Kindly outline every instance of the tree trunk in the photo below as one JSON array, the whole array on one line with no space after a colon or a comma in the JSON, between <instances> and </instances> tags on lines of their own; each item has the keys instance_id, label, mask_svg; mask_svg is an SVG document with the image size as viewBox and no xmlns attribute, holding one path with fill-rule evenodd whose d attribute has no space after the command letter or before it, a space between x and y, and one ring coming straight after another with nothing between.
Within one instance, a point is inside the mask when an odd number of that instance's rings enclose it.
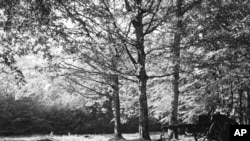
<instances>
[{"instance_id":1,"label":"tree trunk","mask_svg":"<svg viewBox=\"0 0 250 141\"><path fill-rule=\"evenodd\" d=\"M179 92L179 80L180 62L180 47L182 31L182 18L181 20L182 15L181 11L182 3L183 0L177 0L177 13L176 11L177 22L175 28L176 26L176 32L174 36L173 49L174 64L173 71L174 72L172 84L173 86L173 94L174 92L173 100L171 104L172 105L172 109L170 117L170 124L173 125L178 124L178 110ZM178 130L176 129L174 130L170 130L170 138L174 138L178 139Z\"/></svg>"},{"instance_id":2,"label":"tree trunk","mask_svg":"<svg viewBox=\"0 0 250 141\"><path fill-rule=\"evenodd\" d=\"M234 111L234 97L233 88L233 82L231 82L230 90L231 94L231 109L232 110L230 111ZM233 115L230 116L234 116L234 113L234 112L233 113Z\"/></svg>"},{"instance_id":3,"label":"tree trunk","mask_svg":"<svg viewBox=\"0 0 250 141\"><path fill-rule=\"evenodd\" d=\"M139 130L140 138L142 138L146 140L150 140L148 122L148 112L147 95L146 91L147 89L147 82L148 78L146 72L145 65L146 55L144 51L143 38L143 36L140 36L136 38L140 41L137 48L138 50L138 65L139 63L138 72L139 72L138 76L139 84L138 83L139 91L139 105L140 103L139 112ZM140 34L138 35L143 35L141 34ZM142 29L141 30L142 32Z\"/></svg>"},{"instance_id":4,"label":"tree trunk","mask_svg":"<svg viewBox=\"0 0 250 141\"><path fill-rule=\"evenodd\" d=\"M134 20L132 20L132 23L135 29L136 39L136 45L135 45L137 53L138 58L137 59L137 75L138 79L139 99L139 134L140 138L147 140L151 140L150 137L149 133L148 116L147 92L146 94L147 87L147 83L148 77L146 73L145 63L146 61L146 55L144 49L144 43L143 24L143 12L142 10L138 10L138 12ZM141 1L137 1L137 5L141 6Z\"/></svg>"},{"instance_id":5,"label":"tree trunk","mask_svg":"<svg viewBox=\"0 0 250 141\"><path fill-rule=\"evenodd\" d=\"M113 72L114 70L113 74L110 75L110 79L111 83L110 83L112 88L112 92L113 106L114 125L114 135L116 139L122 138L121 124L120 117L120 107L119 90L119 76L120 75L116 74L118 65L119 58L119 54L118 56L117 52L112 52L115 54L112 54L113 56L111 60L111 65Z\"/></svg>"},{"instance_id":6,"label":"tree trunk","mask_svg":"<svg viewBox=\"0 0 250 141\"><path fill-rule=\"evenodd\" d=\"M239 91L239 108L240 112L239 110L240 120L240 124L243 124L243 106L242 102L243 92L244 92L242 88L240 88Z\"/></svg>"},{"instance_id":7,"label":"tree trunk","mask_svg":"<svg viewBox=\"0 0 250 141\"><path fill-rule=\"evenodd\" d=\"M145 69L140 70L142 71L139 76L139 105L140 103L139 111L139 132L140 138L147 139L145 140L150 140L149 132L148 117L148 107L147 102L146 89L147 77L145 71Z\"/></svg>"},{"instance_id":8,"label":"tree trunk","mask_svg":"<svg viewBox=\"0 0 250 141\"><path fill-rule=\"evenodd\" d=\"M170 124L172 125L174 125L178 124L178 109L179 93L179 67L177 64L174 68L174 72L175 72L172 85L173 85L173 89L174 95L172 103L171 102L172 108L170 120ZM170 138L173 138L174 135L174 138L178 139L178 130L176 129L171 131L170 132Z\"/></svg>"},{"instance_id":9,"label":"tree trunk","mask_svg":"<svg viewBox=\"0 0 250 141\"><path fill-rule=\"evenodd\" d=\"M112 82L113 96L113 102L114 108L113 112L114 118L114 132L115 138L122 138L121 126L120 115L120 106L119 91L119 78L117 74L116 74L112 76L112 80L113 84Z\"/></svg>"},{"instance_id":10,"label":"tree trunk","mask_svg":"<svg viewBox=\"0 0 250 141\"><path fill-rule=\"evenodd\" d=\"M248 89L247 94L247 124L250 124L250 92Z\"/></svg>"}]
</instances>

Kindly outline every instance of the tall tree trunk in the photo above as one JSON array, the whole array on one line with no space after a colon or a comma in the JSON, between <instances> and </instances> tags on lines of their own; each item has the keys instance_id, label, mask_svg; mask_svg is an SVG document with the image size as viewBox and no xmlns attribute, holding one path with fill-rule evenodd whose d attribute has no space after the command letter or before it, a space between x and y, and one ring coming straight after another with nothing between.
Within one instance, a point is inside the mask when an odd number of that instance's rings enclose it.
<instances>
[{"instance_id":1,"label":"tall tree trunk","mask_svg":"<svg viewBox=\"0 0 250 141\"><path fill-rule=\"evenodd\" d=\"M113 112L114 118L114 132L115 138L122 138L121 126L120 115L120 106L119 91L119 78L117 74L113 75L112 76L112 80L113 84L112 82L113 96L112 94L113 98L113 104L114 108Z\"/></svg>"},{"instance_id":2,"label":"tall tree trunk","mask_svg":"<svg viewBox=\"0 0 250 141\"><path fill-rule=\"evenodd\" d=\"M138 36L137 39L141 40L141 39L143 40L138 43L138 62L139 66L138 69L139 75L138 73L139 86L138 84L139 90L139 105L140 103L139 112L139 130L140 138L147 139L145 140L150 140L149 132L148 119L148 112L147 95L146 91L147 89L147 83L148 77L146 73L145 65L146 55L144 51L143 38L142 36ZM141 33L140 35L142 35Z\"/></svg>"},{"instance_id":3,"label":"tall tree trunk","mask_svg":"<svg viewBox=\"0 0 250 141\"><path fill-rule=\"evenodd\" d=\"M243 124L243 106L242 102L243 92L244 92L242 88L240 88L239 91L239 108L240 112L239 110L240 120L240 124Z\"/></svg>"},{"instance_id":4,"label":"tall tree trunk","mask_svg":"<svg viewBox=\"0 0 250 141\"><path fill-rule=\"evenodd\" d=\"M118 66L118 62L120 59L120 58L119 54L115 48L115 51L114 51L111 49L110 51L112 55L111 63L111 67L113 71L113 73L111 76L111 86L113 91L112 96L113 100L113 104L114 110L113 109L114 123L114 135L116 139L122 138L121 124L120 115L120 106L119 89L119 76L120 75L116 74ZM114 43L112 35L112 31L114 27L112 24L108 24L107 29L108 27L108 40L110 44ZM108 7L110 6L110 1L107 1ZM112 20L112 16L109 16L110 20Z\"/></svg>"},{"instance_id":5,"label":"tall tree trunk","mask_svg":"<svg viewBox=\"0 0 250 141\"><path fill-rule=\"evenodd\" d=\"M176 15L177 19L176 26L176 32L174 36L173 49L174 64L173 71L174 72L172 84L173 86L173 92L174 94L172 104L171 102L172 108L170 120L170 124L173 125L178 124L178 110L179 92L179 80L180 62L180 47L182 31L182 10L182 4L183 0L177 0L177 8ZM171 131L170 132L170 138L174 138L178 139L178 130L176 129Z\"/></svg>"},{"instance_id":6,"label":"tall tree trunk","mask_svg":"<svg viewBox=\"0 0 250 141\"><path fill-rule=\"evenodd\" d=\"M145 72L145 68L143 69L141 69L140 73L138 77L139 77L139 101L140 105L139 110L139 130L140 138L147 139L145 140L150 140L149 132L148 117L148 108L147 101L146 90L147 76Z\"/></svg>"},{"instance_id":7,"label":"tall tree trunk","mask_svg":"<svg viewBox=\"0 0 250 141\"><path fill-rule=\"evenodd\" d=\"M144 43L143 24L143 11L140 9L138 9L137 14L134 20L132 20L132 23L135 29L136 39L136 43L137 57L138 55L137 62L137 70L138 74L137 75L138 79L139 99L139 132L140 138L147 140L152 140L150 139L149 130L148 112L147 95L146 91L147 89L147 83L148 77L146 73L145 63L146 61L146 54L144 50ZM139 0L136 2L138 6L141 6L141 1Z\"/></svg>"},{"instance_id":8,"label":"tall tree trunk","mask_svg":"<svg viewBox=\"0 0 250 141\"><path fill-rule=\"evenodd\" d=\"M115 138L122 138L121 124L120 117L120 107L119 90L119 76L120 75L116 74L119 60L119 57L118 52L113 52L113 56L111 60L111 65L113 72L114 73L110 75L112 91L113 107L114 125L114 134Z\"/></svg>"},{"instance_id":9,"label":"tall tree trunk","mask_svg":"<svg viewBox=\"0 0 250 141\"><path fill-rule=\"evenodd\" d=\"M248 89L247 94L247 124L250 124L250 92Z\"/></svg>"},{"instance_id":10,"label":"tall tree trunk","mask_svg":"<svg viewBox=\"0 0 250 141\"><path fill-rule=\"evenodd\" d=\"M233 86L233 82L231 82L230 90L231 94L231 111L232 111L236 110L234 108L234 99ZM233 114L232 116L234 116L234 111Z\"/></svg>"}]
</instances>

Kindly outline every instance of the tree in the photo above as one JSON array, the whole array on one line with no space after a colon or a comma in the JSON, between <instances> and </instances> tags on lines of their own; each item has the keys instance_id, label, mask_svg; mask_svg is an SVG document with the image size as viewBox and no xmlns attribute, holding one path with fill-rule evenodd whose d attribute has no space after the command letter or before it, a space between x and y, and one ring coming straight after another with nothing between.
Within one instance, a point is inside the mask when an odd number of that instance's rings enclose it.
<instances>
[{"instance_id":1,"label":"tree","mask_svg":"<svg viewBox=\"0 0 250 141\"><path fill-rule=\"evenodd\" d=\"M195 72L192 79L196 79L196 82L192 84L193 89L197 90L190 93L194 98L196 94L196 103L205 108L194 108L200 113L204 109L208 109L208 107L213 106L216 110L234 117L244 115L239 111L245 111L243 104L246 99L246 92L242 92L242 88L245 89L244 84L248 83L247 75L244 73L248 71L244 66L249 63L245 59L244 52L249 52L243 47L249 43L244 40L249 35L244 28L245 28L248 22L247 17L249 10L246 5L250 4L246 1L243 5L236 1L204 1L200 6L195 9L198 11L196 16L192 19L195 20L194 25L197 29L191 38L188 38L190 44L196 51L193 52L192 58L192 63L195 68ZM242 104L234 103L241 98ZM245 26L238 26L242 24Z\"/></svg>"},{"instance_id":2,"label":"tree","mask_svg":"<svg viewBox=\"0 0 250 141\"><path fill-rule=\"evenodd\" d=\"M67 76L75 85L81 86L89 91L93 90L102 96L109 96L113 95L114 101L119 100L119 82L118 75L116 75L117 64L116 62L119 51L115 57L115 52L112 52L112 47L108 48L93 45L93 43L101 44L93 40L100 40L109 37L105 37L106 32L103 34L98 35L99 30L107 30L107 27L96 30L89 30L100 21L98 18L102 14L107 14L101 11L101 7L91 2L90 3L86 2L82 3L81 1L61 1L57 0L53 1L45 1L41 0L33 1L28 1L24 0L16 3L14 2L8 3L8 1L2 2L8 7L4 9L7 14L7 20L5 24L5 30L9 32L17 29L23 31L16 35L23 35L28 32L28 37L33 36L33 38L28 38L28 41L25 45L23 40L19 42L26 47L22 48L18 47L18 49L22 49L29 52L37 53L41 52L49 61L57 61L64 65L64 69L68 69L72 74ZM79 55L78 62L79 64L82 60L84 67L80 68L75 65L68 64L62 59L52 59L53 55L59 55L52 52L59 49L51 46L59 46L63 44L65 45L63 49L68 56ZM97 85L101 85L104 87L110 87L114 91L110 94L95 91L95 88L83 86L78 80L82 80L82 77L95 83L94 87ZM116 120L117 136L121 137L119 113L114 116L118 118ZM78 10L89 13L86 17L79 17ZM113 112L119 112L119 101L114 103L118 109ZM70 37L77 37L76 34L81 35L81 39L77 38L73 39ZM67 20L71 18L71 22L63 23L65 22L60 20ZM108 55L100 51L100 48L104 49ZM106 66L105 62L108 58L110 64ZM88 20L92 25L88 24L83 20ZM83 71L82 75L75 71ZM87 5L88 5L94 9L88 9ZM102 58L103 55L107 55L107 58ZM97 73L88 73L94 70ZM24 22L23 23L19 23L18 19ZM62 44L56 41L62 40ZM95 20L87 19L94 17ZM69 27L71 23L74 28ZM79 92L82 90L75 90L75 92ZM91 39L90 34L95 38ZM87 66L88 66L88 69L82 69ZM109 55L114 55L110 59ZM106 79L105 75L110 75ZM105 71L110 71L109 73L105 73ZM98 77L97 81L93 80ZM88 41L92 40L92 44ZM98 27L101 27L100 22ZM86 45L86 48L81 48ZM94 12L98 13L96 16ZM81 51L81 53L77 52L75 51ZM4 61L8 63L11 61ZM76 77L74 79L70 76ZM95 55L98 51L99 54ZM76 5L70 5L74 3ZM93 8L97 6L97 9ZM82 39L86 37L86 40ZM86 42L81 44L80 42ZM88 52L90 55L84 52ZM73 7L77 9L72 9ZM51 63L52 66L54 62Z\"/></svg>"},{"instance_id":3,"label":"tree","mask_svg":"<svg viewBox=\"0 0 250 141\"><path fill-rule=\"evenodd\" d=\"M113 40L114 39L118 40L123 49L119 51L125 51L132 64L129 66L134 66L134 70L127 70L130 72L123 71L115 72L122 76L131 77L135 78L138 82L139 100L140 105L139 108L139 122L140 128L139 126L140 137L146 139L150 139L149 134L148 124L147 93L146 94L147 86L147 82L148 78L154 78L154 76L148 77L146 73L146 56L144 42L145 44L145 37L154 31L162 22L164 18L160 13L163 9L160 5L162 1L154 2L147 2L145 3L141 1L129 1L131 2L125 1L126 9L119 4L113 3L113 1L111 5L108 1L102 1L96 5L95 3L85 4L95 8L95 11L87 8L85 10L81 2L75 7L80 9L76 10L70 6L67 7L65 4L59 2L67 13L69 14L71 19L79 24L78 28L86 34L87 39L91 39L91 41L95 41L92 38L96 39L95 35L104 35L107 31L99 21L104 21L113 26L113 28L108 31L110 35L114 36ZM99 64L103 65L104 70L107 71L107 67L103 61L100 61L100 56L93 60L93 57L88 57L85 53L85 61L88 59ZM83 16L77 11L86 11L87 14ZM120 17L124 10L126 10L125 16ZM92 42L91 49L97 51L99 50L94 48ZM128 22L121 22L128 19ZM104 75L106 73L100 72ZM97 10L103 10L101 12ZM127 18L128 15L131 18ZM86 21L89 21L88 25ZM94 65L89 63L88 65ZM90 71L84 71L87 72L92 72ZM85 69L80 69L83 71Z\"/></svg>"},{"instance_id":4,"label":"tree","mask_svg":"<svg viewBox=\"0 0 250 141\"><path fill-rule=\"evenodd\" d=\"M148 113L147 90L147 82L149 78L147 74L146 67L146 57L147 55L145 51L145 37L149 34L156 30L159 25L161 24L162 20L163 17L157 15L160 13L162 7L160 7L160 6L162 2L160 1L155 2L155 1L150 2L148 1L140 1L142 0L135 1L131 1L125 0L126 9L127 13L131 12L135 15L133 15L128 23L133 25L134 31L135 32L130 35L135 37L131 39L133 43L131 44L129 40L125 38L126 44L124 44L128 57L129 55L130 60L134 66L138 82L139 98L139 133L141 138L148 140L150 140L149 132L148 117ZM135 58L129 50L128 47L129 43L133 49L136 53L137 57L136 55L137 61ZM146 15L150 15L150 20L148 20Z\"/></svg>"},{"instance_id":5,"label":"tree","mask_svg":"<svg viewBox=\"0 0 250 141\"><path fill-rule=\"evenodd\" d=\"M175 12L173 16L175 20L171 23L174 31L173 36L173 41L171 45L171 51L173 55L173 69L173 76L172 85L173 97L171 105L172 110L170 116L170 122L168 122L172 125L178 124L178 120L179 96L180 92L179 89L181 85L180 80L180 73L184 71L182 70L181 69L181 65L183 58L186 55L181 55L181 51L184 50L183 52L189 48L188 46L184 46L182 45L185 41L186 36L189 34L187 30L187 24L188 26L187 20L190 15L192 15L190 11L191 11L203 1L201 0L196 0L189 2L182 0L176 0L174 6L174 12ZM175 138L178 138L178 131L176 130L172 132L174 132ZM170 137L172 138L173 137L173 133L170 132ZM187 63L182 65L187 66Z\"/></svg>"},{"instance_id":6,"label":"tree","mask_svg":"<svg viewBox=\"0 0 250 141\"><path fill-rule=\"evenodd\" d=\"M63 59L59 60L60 63L59 68L67 71L59 75L64 75L67 80L74 85L70 84L70 87L66 86L69 91L82 95L89 98L96 99L103 97L111 98L114 105L115 137L121 138L120 108L119 95L119 77L117 73L119 73L118 69L121 58L122 51L117 43L113 41L112 32L110 32L110 28L113 28L108 24L102 25L102 22L107 23L109 19L108 15L106 19L99 18L102 14L107 15L102 9L101 4L87 3L84 4L88 5L94 9L89 9L83 6L81 2L75 3L75 9L63 2L59 1L58 0L58 4L62 7L59 8L61 13L67 13L71 17L65 17L72 20L73 28L67 28L67 24L65 25L67 30L60 32L67 36L63 43L67 45L63 49L66 55L74 58L74 60L70 59ZM87 15L78 17L80 9L89 13ZM79 38L71 31L75 31L74 30L81 34L81 38ZM74 37L74 39L67 38L70 36ZM95 24L97 27L91 29ZM89 24L86 24L88 20Z\"/></svg>"},{"instance_id":7,"label":"tree","mask_svg":"<svg viewBox=\"0 0 250 141\"><path fill-rule=\"evenodd\" d=\"M4 11L0 22L3 27L1 31L1 38L0 63L7 66L21 78L26 77L28 84L23 86L23 93L63 93L80 94L92 104L92 110L109 103L109 110L112 100L115 123L115 136L121 139L120 114L120 104L125 107L133 104L133 111L126 112L132 116L139 114L139 132L142 139L150 140L149 131L149 112L154 112L158 114L158 118L170 119L168 124L177 124L181 122L192 122L194 116L207 110L212 106L221 112L225 114L229 111L235 111L233 116L241 123L249 122L249 71L249 29L249 1L243 1L208 1L196 0L190 1L178 0L174 1L122 0L113 1L109 0L91 1L70 0L66 1L59 0L49 1L40 0L30 1L25 0L15 1L4 0L0 8ZM51 82L45 77L33 76L19 71L19 67L16 62L16 58L25 55L30 55L31 53L38 54L45 58L47 64L40 68L35 67L37 72L46 71L51 75ZM47 91L42 86L46 83L52 84L56 78L61 81L57 83L66 89L60 91L52 88ZM172 101L163 106L158 101L167 102L170 95L174 95ZM29 88L34 84L38 86L33 89ZM102 114L100 109L93 113ZM177 130L174 135L177 139ZM120 102L120 97L125 100ZM28 65L34 65L30 61ZM163 107L160 112L159 107Z\"/></svg>"}]
</instances>

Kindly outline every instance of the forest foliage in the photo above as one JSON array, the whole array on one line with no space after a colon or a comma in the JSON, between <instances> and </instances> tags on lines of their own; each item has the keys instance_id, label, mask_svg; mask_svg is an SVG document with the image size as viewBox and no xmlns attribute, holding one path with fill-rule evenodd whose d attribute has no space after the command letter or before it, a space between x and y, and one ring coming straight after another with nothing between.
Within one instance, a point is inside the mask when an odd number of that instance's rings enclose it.
<instances>
[{"instance_id":1,"label":"forest foliage","mask_svg":"<svg viewBox=\"0 0 250 141\"><path fill-rule=\"evenodd\" d=\"M114 125L122 125L121 131L128 132L128 127L133 131L139 130L142 138L148 139L148 124L150 129L155 130L162 124L172 124L171 119L176 118L178 123L195 123L198 115L206 113L212 109L231 117L241 124L250 124L250 101L249 74L250 11L250 2L246 0L171 0L167 1L129 0L117 0L113 1L105 0L96 1L64 0L18 0L14 1L6 0L1 0L0 9L0 82L0 101L1 119L0 132L11 130L17 134L22 126L23 132L45 133L50 131L84 133L102 133L100 126L107 132L113 132Z\"/></svg>"}]
</instances>

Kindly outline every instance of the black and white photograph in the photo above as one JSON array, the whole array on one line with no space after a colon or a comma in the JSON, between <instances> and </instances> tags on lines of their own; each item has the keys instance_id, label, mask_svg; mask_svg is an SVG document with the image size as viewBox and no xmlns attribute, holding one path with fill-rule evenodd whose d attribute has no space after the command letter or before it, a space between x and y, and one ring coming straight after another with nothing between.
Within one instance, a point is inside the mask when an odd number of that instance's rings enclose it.
<instances>
[{"instance_id":1,"label":"black and white photograph","mask_svg":"<svg viewBox=\"0 0 250 141\"><path fill-rule=\"evenodd\" d=\"M250 0L0 0L0 141L248 141L250 132Z\"/></svg>"}]
</instances>

